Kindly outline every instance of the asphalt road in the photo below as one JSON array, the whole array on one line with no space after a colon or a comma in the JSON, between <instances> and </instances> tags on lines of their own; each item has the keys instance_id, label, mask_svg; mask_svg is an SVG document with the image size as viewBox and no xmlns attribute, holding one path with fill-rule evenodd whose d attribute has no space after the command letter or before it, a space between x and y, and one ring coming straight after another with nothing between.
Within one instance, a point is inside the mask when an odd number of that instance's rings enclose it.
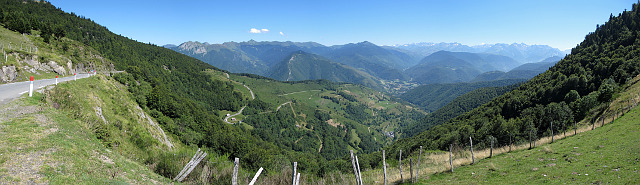
<instances>
[{"instance_id":1,"label":"asphalt road","mask_svg":"<svg viewBox=\"0 0 640 185\"><path fill-rule=\"evenodd\" d=\"M240 111L232 115L227 116L223 121L229 124L235 124L228 121L228 119L232 117L236 116L242 113L242 111L247 107L245 106L240 109L242 110L238 110Z\"/></svg>"},{"instance_id":2,"label":"asphalt road","mask_svg":"<svg viewBox=\"0 0 640 185\"><path fill-rule=\"evenodd\" d=\"M17 82L6 84L0 85L0 104L3 104L12 100L24 94L29 92L30 81L24 81L22 82ZM44 87L55 84L55 78L51 79L44 79L40 80L34 79L34 90L35 91ZM58 78L58 84L66 81L74 80L73 75L68 77ZM85 73L86 74L77 74L78 79L89 77L89 75Z\"/></svg>"}]
</instances>

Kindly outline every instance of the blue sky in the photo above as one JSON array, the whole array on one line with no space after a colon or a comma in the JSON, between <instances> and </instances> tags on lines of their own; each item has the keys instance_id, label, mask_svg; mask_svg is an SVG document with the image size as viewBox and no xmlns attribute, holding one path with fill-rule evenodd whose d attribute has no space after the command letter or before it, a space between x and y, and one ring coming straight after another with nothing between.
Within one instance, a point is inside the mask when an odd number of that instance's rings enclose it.
<instances>
[{"instance_id":1,"label":"blue sky","mask_svg":"<svg viewBox=\"0 0 640 185\"><path fill-rule=\"evenodd\" d=\"M181 1L165 0L135 0L123 1L119 0L99 1L75 0L51 0L51 3L67 12L73 12L91 19L116 33L145 43L150 42L158 45L171 44L179 44L186 41L196 41L214 43L246 41L252 39L259 41L312 41L327 45L333 45L367 41L380 45L387 45L423 42L457 42L469 45L504 43L544 44L564 50L575 46L584 39L585 35L595 30L596 24L602 24L608 20L610 14L616 15L627 9L638 0L465 0L426 0L416 1L408 0L364 1L334 0L310 1L306 0L284 1L262 1L239 0L234 1L204 0Z\"/></svg>"}]
</instances>

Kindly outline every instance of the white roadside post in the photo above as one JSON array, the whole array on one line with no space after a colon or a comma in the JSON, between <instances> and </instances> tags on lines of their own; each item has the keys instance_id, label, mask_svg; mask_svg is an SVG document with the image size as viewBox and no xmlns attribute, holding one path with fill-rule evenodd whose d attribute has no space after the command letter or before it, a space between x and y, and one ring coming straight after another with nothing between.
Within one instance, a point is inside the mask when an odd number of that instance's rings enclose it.
<instances>
[{"instance_id":1,"label":"white roadside post","mask_svg":"<svg viewBox=\"0 0 640 185\"><path fill-rule=\"evenodd\" d=\"M58 76L56 74L55 79L55 85L58 85Z\"/></svg>"},{"instance_id":2,"label":"white roadside post","mask_svg":"<svg viewBox=\"0 0 640 185\"><path fill-rule=\"evenodd\" d=\"M257 179L260 175L263 170L262 166L255 175L249 184L250 185L254 185L257 180Z\"/></svg>"},{"instance_id":3,"label":"white roadside post","mask_svg":"<svg viewBox=\"0 0 640 185\"><path fill-rule=\"evenodd\" d=\"M30 86L29 93L29 97L32 97L33 91L34 80L33 76L30 76Z\"/></svg>"},{"instance_id":4,"label":"white roadside post","mask_svg":"<svg viewBox=\"0 0 640 185\"><path fill-rule=\"evenodd\" d=\"M75 72L74 74L74 81L78 80L77 79L77 76Z\"/></svg>"}]
</instances>

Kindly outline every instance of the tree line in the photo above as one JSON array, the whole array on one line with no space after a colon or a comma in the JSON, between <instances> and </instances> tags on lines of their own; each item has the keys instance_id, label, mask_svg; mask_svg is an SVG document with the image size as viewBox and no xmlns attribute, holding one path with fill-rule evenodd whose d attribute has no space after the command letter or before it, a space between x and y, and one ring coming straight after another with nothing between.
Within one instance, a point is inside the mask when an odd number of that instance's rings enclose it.
<instances>
[{"instance_id":1,"label":"tree line","mask_svg":"<svg viewBox=\"0 0 640 185\"><path fill-rule=\"evenodd\" d=\"M489 137L494 137L503 144L507 144L510 139L514 142L523 142L528 139L528 135L533 133L533 137L548 136L551 132L569 128L575 122L600 116L604 110L605 106L599 106L610 102L616 93L620 92L625 83L640 73L640 18L639 5L634 3L632 11L626 11L616 16L611 16L608 22L602 25L598 25L595 32L589 33L582 42L573 49L570 54L547 71L537 76L515 89L475 109L434 127L413 137L399 140L387 149L392 156L399 150L414 151L421 145L434 150L446 150L449 144L466 144L469 137L478 138L477 147L488 146Z\"/></svg>"}]
</instances>

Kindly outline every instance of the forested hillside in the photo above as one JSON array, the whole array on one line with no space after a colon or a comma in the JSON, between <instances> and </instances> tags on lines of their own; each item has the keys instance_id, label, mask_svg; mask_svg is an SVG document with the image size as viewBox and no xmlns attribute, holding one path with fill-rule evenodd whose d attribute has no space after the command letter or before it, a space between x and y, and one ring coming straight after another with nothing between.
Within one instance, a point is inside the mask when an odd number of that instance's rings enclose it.
<instances>
[{"instance_id":1,"label":"forested hillside","mask_svg":"<svg viewBox=\"0 0 640 185\"><path fill-rule=\"evenodd\" d=\"M488 87L497 87L510 85L525 81L525 79L509 79L505 80L500 80L484 82L480 82L468 83L464 82L460 83L440 84L432 84L422 85L410 90L399 96L402 99L419 106L428 111L432 112L440 109L459 96L479 88Z\"/></svg>"},{"instance_id":2,"label":"forested hillside","mask_svg":"<svg viewBox=\"0 0 640 185\"><path fill-rule=\"evenodd\" d=\"M243 102L240 94L234 93L232 88L220 81L210 80L201 71L205 69L215 69L214 67L187 56L172 51L168 49L148 44L144 44L113 33L106 28L88 19L63 12L47 2L5 0L1 2L0 11L2 16L2 23L10 29L24 33L31 33L31 30L39 30L45 33L49 30L55 30L66 37L83 43L99 51L105 57L113 61L116 69L125 70L131 74L128 78L132 85L131 89L140 105L159 112L155 117L170 121L166 121L167 127L175 129L169 129L187 143L203 145L212 145L223 140L212 138L204 138L214 136L216 132L229 133L234 133L216 117L216 110L239 110Z\"/></svg>"},{"instance_id":3,"label":"forested hillside","mask_svg":"<svg viewBox=\"0 0 640 185\"><path fill-rule=\"evenodd\" d=\"M1 0L0 5L0 23L10 29L45 41L48 37L74 40L94 49L114 64L114 68L128 72L114 75L115 80L125 85L131 96L141 108L155 118L164 130L186 145L202 147L229 159L240 158L244 169L255 170L261 167L273 171L288 166L294 161L298 162L298 169L307 173L321 176L336 170L348 171L348 162L342 158L348 157L348 151L353 150L357 153L372 153L396 139L394 130L424 116L424 113L390 96L362 86L324 81L309 81L285 83L254 75L234 75L187 56L163 47L141 43L113 33L89 19L64 12L45 1ZM106 142L114 140L113 135L96 132L100 139ZM225 123L226 114L234 114L236 121ZM156 171L167 177L177 175L172 173ZM107 148L115 146L104 143ZM249 87L255 91L255 97Z\"/></svg>"},{"instance_id":4,"label":"forested hillside","mask_svg":"<svg viewBox=\"0 0 640 185\"><path fill-rule=\"evenodd\" d=\"M550 57L540 62L534 63L527 63L519 66L507 72L497 71L492 71L481 74L475 77L471 82L485 81L489 81L507 79L530 79L541 73L543 73L563 58L557 56L555 57Z\"/></svg>"},{"instance_id":5,"label":"forested hillside","mask_svg":"<svg viewBox=\"0 0 640 185\"><path fill-rule=\"evenodd\" d=\"M302 51L298 51L293 53L288 57L276 64L268 71L266 76L272 78L283 81L298 81L323 79L338 82L346 82L360 84L379 90L383 90L379 80L369 74L352 68L343 64L336 63L321 56Z\"/></svg>"},{"instance_id":6,"label":"forested hillside","mask_svg":"<svg viewBox=\"0 0 640 185\"><path fill-rule=\"evenodd\" d=\"M350 149L359 154L376 152L397 139L395 130L423 117L425 114L396 98L357 84L336 83L325 80L312 80L284 82L248 74L228 74L218 71L211 70L206 72L214 79L224 79L238 88L249 87L255 95L255 99L249 101L245 109L239 114L231 117L230 123L241 130L265 141L272 143L285 150L288 155L297 160L299 165L320 175L339 169L343 171L348 171L348 161L344 160ZM279 157L261 156L257 161L268 160L275 160ZM234 114L224 110L221 114Z\"/></svg>"},{"instance_id":7,"label":"forested hillside","mask_svg":"<svg viewBox=\"0 0 640 185\"><path fill-rule=\"evenodd\" d=\"M513 81L513 84L502 86L491 86L478 88L457 97L450 102L449 102L444 106L429 114L425 117L411 124L407 127L402 129L403 131L403 137L411 137L424 131L432 127L443 123L447 121L484 104L499 96L516 88L524 81Z\"/></svg>"},{"instance_id":8,"label":"forested hillside","mask_svg":"<svg viewBox=\"0 0 640 185\"><path fill-rule=\"evenodd\" d=\"M38 37L43 40L50 36L62 37L75 40L95 49L112 62L117 70L126 70L128 73L118 74L114 78L127 86L133 97L143 110L149 111L151 116L155 117L164 129L174 135L185 144L205 147L222 155L241 158L245 167L252 169L263 167L272 169L281 168L284 163L279 159L292 160L302 158L318 160L315 153L311 155L279 147L274 143L265 141L260 138L222 121L220 111L238 111L250 101L230 82L218 80L203 72L204 70L221 71L216 68L198 60L162 47L138 42L116 34L88 19L64 12L45 1L32 1L2 0L0 4L0 22L9 29ZM319 172L319 167L302 163L299 167L312 173Z\"/></svg>"},{"instance_id":9,"label":"forested hillside","mask_svg":"<svg viewBox=\"0 0 640 185\"><path fill-rule=\"evenodd\" d=\"M222 44L213 44L188 41L177 46L166 45L166 47L201 60L217 67L237 73L250 73L269 77L285 81L323 79L340 82L348 82L360 84L379 90L386 90L393 93L394 88L407 89L403 85L405 78L401 70L414 65L419 59L395 48L384 48L369 42L364 42L352 44L338 45L329 47L313 42L280 42L276 41L268 42L264 41L260 42L251 40L246 42L226 42ZM304 66L304 70L293 70L290 79L286 63L290 60L292 55L300 55L300 51L307 55L317 55L313 57L301 57L306 59L315 58L314 60L306 60L297 63L293 69L299 69ZM311 65L309 61L326 61ZM326 69L337 69L331 72ZM345 73L345 75L337 75L337 73ZM341 65L330 64L328 63L336 63ZM320 58L323 60L315 60Z\"/></svg>"},{"instance_id":10,"label":"forested hillside","mask_svg":"<svg viewBox=\"0 0 640 185\"><path fill-rule=\"evenodd\" d=\"M493 71L507 71L520 65L520 63L508 57L499 55L476 53L458 52L438 51L422 59L417 65L410 68L405 71L408 76L412 78L413 81L423 84L446 83L463 82L467 82L484 72Z\"/></svg>"},{"instance_id":11,"label":"forested hillside","mask_svg":"<svg viewBox=\"0 0 640 185\"><path fill-rule=\"evenodd\" d=\"M474 138L474 145L487 146L490 137L494 137L501 145L528 139L529 133L534 133L534 137L550 135L550 122L554 123L556 132L573 124L574 121L597 119L606 111L606 106L599 106L610 101L628 80L640 73L640 5L634 4L631 11L626 11L616 16L612 15L607 23L597 26L595 32L588 34L583 42L574 48L571 53L549 70L537 76L514 90L503 95L480 107L455 118L442 125L436 126L414 137L400 140L389 148L391 154L395 154L400 149L407 151L413 151L421 145L429 149L447 149L450 144L467 145L469 136Z\"/></svg>"},{"instance_id":12,"label":"forested hillside","mask_svg":"<svg viewBox=\"0 0 640 185\"><path fill-rule=\"evenodd\" d=\"M195 42L186 42L174 47L166 47L176 51L201 60L219 68L236 73L250 73L260 75L266 75L270 68L286 58L288 56L297 51L304 51L310 53L323 53L331 49L330 48L320 44L312 42L259 42L251 40L246 42L226 42L222 44L214 44Z\"/></svg>"}]
</instances>

